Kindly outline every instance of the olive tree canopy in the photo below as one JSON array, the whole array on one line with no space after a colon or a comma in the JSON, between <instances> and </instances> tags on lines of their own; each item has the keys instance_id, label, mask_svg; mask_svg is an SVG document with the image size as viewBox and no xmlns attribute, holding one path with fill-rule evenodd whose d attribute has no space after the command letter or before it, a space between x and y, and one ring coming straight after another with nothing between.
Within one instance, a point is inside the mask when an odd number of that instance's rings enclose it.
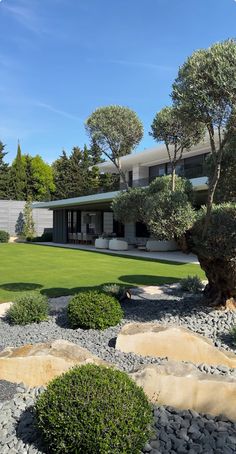
<instances>
[{"instance_id":1,"label":"olive tree canopy","mask_svg":"<svg viewBox=\"0 0 236 454\"><path fill-rule=\"evenodd\" d=\"M195 121L188 123L185 119L179 108L179 110L172 106L164 108L159 112L156 115L151 126L152 131L151 134L157 142L164 142L166 147L171 168L172 180L172 191L175 191L175 181L176 167L182 158L183 152L189 149L203 138L204 134L204 127L199 122Z\"/></svg>"},{"instance_id":2,"label":"olive tree canopy","mask_svg":"<svg viewBox=\"0 0 236 454\"><path fill-rule=\"evenodd\" d=\"M141 122L135 112L126 107L115 105L108 106L99 108L93 112L86 122L86 129L92 141L98 145L102 154L112 161L126 186L124 187L128 188L128 186L125 175L121 167L120 158L125 155L130 154L134 148L138 145L143 136L143 127Z\"/></svg>"},{"instance_id":3,"label":"olive tree canopy","mask_svg":"<svg viewBox=\"0 0 236 454\"><path fill-rule=\"evenodd\" d=\"M232 39L214 45L207 49L202 49L195 52L189 57L180 69L177 77L173 85L173 91L172 96L176 109L180 109L184 113L184 117L187 124L198 122L205 126L208 132L210 141L211 149L214 161L214 174L209 185L207 208L206 222L203 235L206 234L215 193L221 170L221 165L225 148L236 125L235 117L236 105L236 41Z\"/></svg>"}]
</instances>

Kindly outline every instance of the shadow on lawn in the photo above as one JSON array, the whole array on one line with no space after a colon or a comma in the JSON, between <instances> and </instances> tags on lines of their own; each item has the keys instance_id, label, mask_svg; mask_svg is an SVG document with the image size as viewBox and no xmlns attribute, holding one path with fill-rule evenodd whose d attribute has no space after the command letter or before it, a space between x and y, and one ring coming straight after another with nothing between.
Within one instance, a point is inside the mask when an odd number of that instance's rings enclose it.
<instances>
[{"instance_id":1,"label":"shadow on lawn","mask_svg":"<svg viewBox=\"0 0 236 454\"><path fill-rule=\"evenodd\" d=\"M119 277L119 281L129 284L134 285L148 285L152 286L168 284L174 283L179 281L182 278L177 278L165 276L141 275L142 274L138 275L124 275Z\"/></svg>"},{"instance_id":2,"label":"shadow on lawn","mask_svg":"<svg viewBox=\"0 0 236 454\"><path fill-rule=\"evenodd\" d=\"M20 282L16 283L8 283L2 284L1 283L0 288L7 291L17 292L21 292L37 290L41 289L43 287L41 284L31 283L25 283Z\"/></svg>"}]
</instances>

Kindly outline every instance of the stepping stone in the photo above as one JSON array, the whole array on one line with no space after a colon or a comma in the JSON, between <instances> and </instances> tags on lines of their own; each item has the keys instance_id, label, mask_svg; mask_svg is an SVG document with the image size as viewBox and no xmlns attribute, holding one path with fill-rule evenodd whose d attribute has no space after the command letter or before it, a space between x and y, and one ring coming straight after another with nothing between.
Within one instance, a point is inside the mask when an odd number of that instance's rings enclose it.
<instances>
[{"instance_id":1,"label":"stepping stone","mask_svg":"<svg viewBox=\"0 0 236 454\"><path fill-rule=\"evenodd\" d=\"M116 343L116 349L126 353L134 353L142 356L161 357L167 357L173 360L191 362L197 364L203 363L209 365L224 365L230 368L236 368L236 355L232 353L214 346L212 341L183 327L173 326L166 327L155 323L131 323L124 326L118 335Z\"/></svg>"}]
</instances>

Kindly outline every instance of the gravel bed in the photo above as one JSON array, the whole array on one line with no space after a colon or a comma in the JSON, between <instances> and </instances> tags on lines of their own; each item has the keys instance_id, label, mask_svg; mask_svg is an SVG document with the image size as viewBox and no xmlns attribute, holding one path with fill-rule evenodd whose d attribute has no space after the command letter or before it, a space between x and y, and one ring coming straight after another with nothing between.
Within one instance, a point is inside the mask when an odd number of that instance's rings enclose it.
<instances>
[{"instance_id":1,"label":"gravel bed","mask_svg":"<svg viewBox=\"0 0 236 454\"><path fill-rule=\"evenodd\" d=\"M131 372L141 365L153 363L161 364L166 358L141 357L132 353L123 353L115 350L115 340L122 326L133 321L140 322L157 322L164 325L174 325L184 326L195 332L212 339L216 346L223 347L228 350L236 351L229 333L230 329L236 325L236 312L211 311L200 304L198 296L181 297L177 291L173 294L156 295L152 300L136 296L132 299L122 304L125 316L121 324L102 331L77 329L73 330L68 327L66 313L63 309L58 313L51 315L46 322L24 326L11 326L4 320L0 318L0 336L2 348L9 346L17 347L29 343L37 343L60 339L68 340L88 349L94 354L107 361L114 363L121 369L127 372ZM236 369L230 369L224 365L214 366L201 364L196 365L202 372L223 375L236 375ZM57 299L60 304L69 300L69 297L62 297ZM50 301L55 306L55 298Z\"/></svg>"},{"instance_id":2,"label":"gravel bed","mask_svg":"<svg viewBox=\"0 0 236 454\"><path fill-rule=\"evenodd\" d=\"M236 452L236 424L223 417L213 417L210 415L203 415L191 410L178 411L170 407L155 406L153 410L154 424L154 430L151 438L145 446L142 453L158 454L167 453L186 453L191 454L202 453L209 454L213 453L222 454L232 454ZM12 400L0 404L0 450L1 454L46 454L47 451L35 427L35 423L33 407L35 400L39 394L43 392L43 388L35 388L27 389L23 386L17 386L17 392Z\"/></svg>"},{"instance_id":3,"label":"gravel bed","mask_svg":"<svg viewBox=\"0 0 236 454\"><path fill-rule=\"evenodd\" d=\"M31 343L45 342L58 339L68 340L88 349L94 354L107 361L115 363L122 371L131 372L141 365L152 363L162 364L167 358L142 357L131 353L123 353L115 350L115 340L119 331L124 324L134 321L139 322L157 322L164 325L177 325L186 327L213 340L216 346L225 348L230 351L236 350L229 332L232 327L236 325L236 312L212 311L202 304L199 296L182 295L177 291L167 291L163 294L149 296L145 294L136 295L122 305L125 313L125 317L121 324L101 332L94 330L72 330L68 328L66 311L62 309L58 314L52 311L48 321L23 327L17 326L9 326L6 320L0 319L0 350L8 346L16 347ZM142 452L151 454L166 453L229 453L236 453L236 424L222 417L214 418L208 415L200 415L190 410L182 411L177 411L168 407L154 407L155 433ZM43 388L28 389L0 380L0 453L39 454L46 452L33 425L33 417L32 406L37 395L42 392ZM195 366L206 374L229 375L236 376L236 369L230 369L224 365L214 366L200 364ZM69 296L50 300L53 309L57 300L61 306L69 300Z\"/></svg>"}]
</instances>

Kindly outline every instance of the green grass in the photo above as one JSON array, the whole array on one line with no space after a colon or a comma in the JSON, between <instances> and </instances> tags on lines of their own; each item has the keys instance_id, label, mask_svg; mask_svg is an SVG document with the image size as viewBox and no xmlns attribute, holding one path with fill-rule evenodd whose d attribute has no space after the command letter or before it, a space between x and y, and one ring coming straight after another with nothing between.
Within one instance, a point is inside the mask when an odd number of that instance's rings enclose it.
<instances>
[{"instance_id":1,"label":"green grass","mask_svg":"<svg viewBox=\"0 0 236 454\"><path fill-rule=\"evenodd\" d=\"M198 275L203 278L204 274L198 265L139 259L116 256L99 253L28 244L0 244L0 302L13 301L21 292L37 289L49 296L59 296L77 293L82 288L99 286L103 284L116 282L126 286L137 285L156 285L175 282L188 275Z\"/></svg>"}]
</instances>

